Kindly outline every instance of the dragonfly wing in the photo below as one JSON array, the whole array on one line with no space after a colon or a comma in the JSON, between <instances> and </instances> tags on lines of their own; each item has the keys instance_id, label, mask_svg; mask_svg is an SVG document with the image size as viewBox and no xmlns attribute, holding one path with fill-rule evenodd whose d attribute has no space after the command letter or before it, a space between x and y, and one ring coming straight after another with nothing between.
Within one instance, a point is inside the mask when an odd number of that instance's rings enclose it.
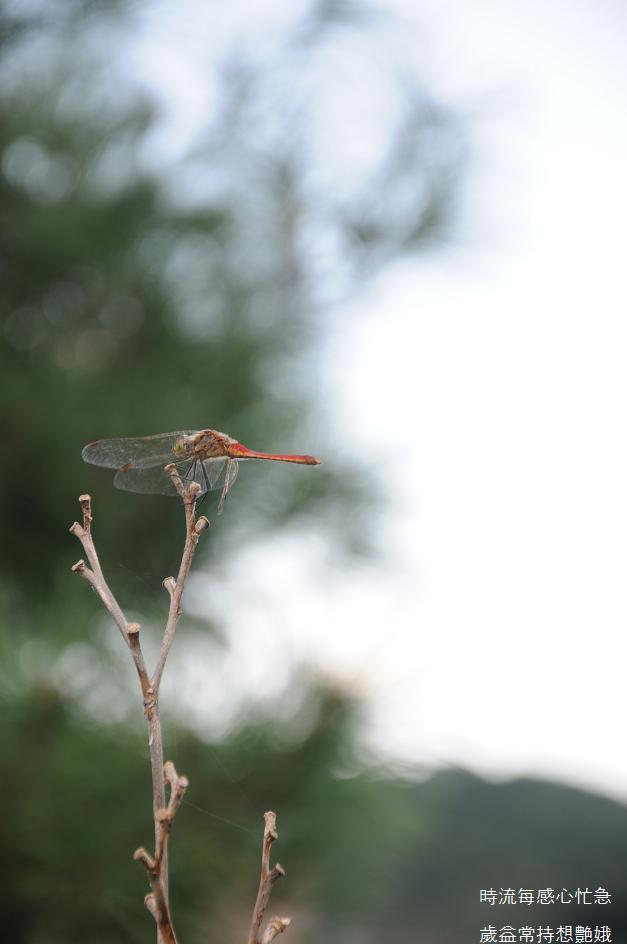
<instances>
[{"instance_id":1,"label":"dragonfly wing","mask_svg":"<svg viewBox=\"0 0 627 944\"><path fill-rule=\"evenodd\" d=\"M206 485L205 491L214 490L219 486L219 482L224 471L228 460L224 458L212 458L202 461L202 467L204 473L201 484Z\"/></svg>"},{"instance_id":2,"label":"dragonfly wing","mask_svg":"<svg viewBox=\"0 0 627 944\"><path fill-rule=\"evenodd\" d=\"M222 513L226 497L236 479L239 469L239 460L229 459L227 464L222 492L218 508L218 514Z\"/></svg>"},{"instance_id":3,"label":"dragonfly wing","mask_svg":"<svg viewBox=\"0 0 627 944\"><path fill-rule=\"evenodd\" d=\"M234 483L237 477L239 469L239 461L235 460L231 460L226 475L226 493L228 494Z\"/></svg>"},{"instance_id":4,"label":"dragonfly wing","mask_svg":"<svg viewBox=\"0 0 627 944\"><path fill-rule=\"evenodd\" d=\"M123 468L118 470L114 477L114 485L121 490L139 493L171 495L177 495L176 490L169 475L159 466L147 469Z\"/></svg>"},{"instance_id":5,"label":"dragonfly wing","mask_svg":"<svg viewBox=\"0 0 627 944\"><path fill-rule=\"evenodd\" d=\"M152 494L174 495L178 494L170 476L161 465L148 468L134 468L125 466L117 471L114 477L114 485L120 489L133 492ZM200 486L199 496L208 491L210 487L207 479L203 472L203 463L196 460L185 460L174 463L184 486L188 487L192 481L197 482Z\"/></svg>"},{"instance_id":6,"label":"dragonfly wing","mask_svg":"<svg viewBox=\"0 0 627 944\"><path fill-rule=\"evenodd\" d=\"M82 457L84 461L98 466L119 469L127 465L131 469L147 469L157 466L164 466L176 458L173 448L176 442L183 436L191 435L193 431L179 431L146 437L103 439L87 444L82 451Z\"/></svg>"}]
</instances>

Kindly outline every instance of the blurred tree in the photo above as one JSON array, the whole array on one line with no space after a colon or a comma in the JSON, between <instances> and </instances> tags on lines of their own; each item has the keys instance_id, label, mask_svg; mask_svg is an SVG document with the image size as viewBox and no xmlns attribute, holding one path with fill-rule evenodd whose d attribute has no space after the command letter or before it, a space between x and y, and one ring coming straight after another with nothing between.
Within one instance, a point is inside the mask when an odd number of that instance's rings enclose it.
<instances>
[{"instance_id":1,"label":"blurred tree","mask_svg":"<svg viewBox=\"0 0 627 944\"><path fill-rule=\"evenodd\" d=\"M0 407L0 432L7 447L0 480L11 500L3 503L1 525L15 539L3 555L3 571L20 591L24 607L36 607L65 577L74 549L59 544L78 491L98 489L99 538L117 561L128 562L130 546L148 573L163 574L170 566L174 503L113 494L104 474L81 466L80 444L98 437L215 426L257 446L317 450L328 460L316 476L271 473L280 484L271 503L259 502L269 471L241 477L231 517L249 533L285 522L296 509L326 523L346 545L364 540L358 512L366 480L360 468L344 469L328 450L316 402L318 379L316 352L333 301L351 291L395 253L440 234L446 227L454 194L453 175L461 164L458 124L414 85L406 91L382 69L367 76L369 85L355 102L366 57L353 51L354 36L338 36L337 13L321 5L290 33L269 61L235 53L226 57L218 78L214 112L203 142L172 166L161 167L150 136L159 117L110 50L138 15L135 5L75 3L58 13L4 15L0 147L2 153L0 259L3 273L1 367L6 394ZM385 82L399 112L392 128L361 134L359 108ZM319 77L334 70L340 57L348 88ZM220 529L207 544L207 554L220 549ZM363 152L357 173L353 165L355 150ZM164 527L152 527L157 514Z\"/></svg>"}]
</instances>

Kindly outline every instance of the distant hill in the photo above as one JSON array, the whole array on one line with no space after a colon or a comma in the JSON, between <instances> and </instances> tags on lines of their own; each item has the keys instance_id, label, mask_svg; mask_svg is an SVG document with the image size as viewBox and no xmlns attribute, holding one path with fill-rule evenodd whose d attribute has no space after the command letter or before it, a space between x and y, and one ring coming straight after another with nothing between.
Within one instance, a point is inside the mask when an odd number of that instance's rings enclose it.
<instances>
[{"instance_id":1,"label":"distant hill","mask_svg":"<svg viewBox=\"0 0 627 944\"><path fill-rule=\"evenodd\" d=\"M457 769L438 772L423 783L389 784L389 800L400 813L408 840L399 856L383 858L381 873L375 886L364 890L368 921L366 929L359 920L347 928L325 928L325 940L369 944L376 941L397 942L421 941L425 944L463 944L480 941L480 929L487 924L506 926L611 925L614 943L627 940L627 910L625 904L625 865L627 850L627 808L607 798L548 782L526 779L496 784ZM600 907L571 904L494 906L479 903L480 888L543 889L549 887L557 891L604 887L614 893L612 905ZM391 837L381 833L376 822L364 824L374 858L389 846Z\"/></svg>"}]
</instances>

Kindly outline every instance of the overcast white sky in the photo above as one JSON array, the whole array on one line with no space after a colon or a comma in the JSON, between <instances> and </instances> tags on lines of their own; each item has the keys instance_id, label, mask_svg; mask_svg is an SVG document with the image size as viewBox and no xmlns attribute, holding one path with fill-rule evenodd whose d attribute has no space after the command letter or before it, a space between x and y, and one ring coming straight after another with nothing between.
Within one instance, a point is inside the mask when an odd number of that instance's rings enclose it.
<instances>
[{"instance_id":1,"label":"overcast white sky","mask_svg":"<svg viewBox=\"0 0 627 944\"><path fill-rule=\"evenodd\" d=\"M430 59L419 66L445 100L468 107L494 97L497 106L477 115L474 156L457 246L398 266L381 277L329 344L326 374L338 436L350 448L373 449L373 429L384 429L389 447L380 460L394 498L381 535L390 557L367 571L339 572L319 590L326 552L322 542L303 553L291 538L240 559L240 571L212 579L238 581L245 572L251 591L236 615L230 686L247 653L249 669L241 686L262 683L269 660L313 658L331 674L371 694L369 742L393 757L436 763L458 763L490 775L537 774L582 784L627 799L627 754L624 749L627 600L626 309L625 244L627 143L627 9L617 0L476 0L471 5L460 0L389 1L429 37ZM200 104L186 96L210 32L197 22L195 47L188 26L202 5L188 1L154 19L137 59L148 81L157 81L166 56L181 79L176 111L181 141L197 120ZM173 19L188 24L184 50L171 45ZM280 605L271 588L277 565L288 569ZM261 597L272 598L273 624L264 619ZM319 589L303 612L303 585ZM196 583L197 601L208 588Z\"/></svg>"}]
</instances>

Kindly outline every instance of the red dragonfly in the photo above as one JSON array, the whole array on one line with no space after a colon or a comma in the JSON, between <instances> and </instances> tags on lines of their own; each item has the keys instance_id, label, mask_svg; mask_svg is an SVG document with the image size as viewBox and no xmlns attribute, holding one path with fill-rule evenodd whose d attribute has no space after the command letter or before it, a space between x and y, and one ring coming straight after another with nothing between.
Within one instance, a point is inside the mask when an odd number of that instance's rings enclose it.
<instances>
[{"instance_id":1,"label":"red dragonfly","mask_svg":"<svg viewBox=\"0 0 627 944\"><path fill-rule=\"evenodd\" d=\"M185 485L194 480L200 485L200 495L221 487L222 491L218 510L221 514L225 499L236 479L240 460L259 459L310 465L321 464L317 458L307 455L273 454L251 450L228 435L215 430L206 429L199 431L180 431L144 437L103 439L88 443L81 452L83 460L94 465L116 469L114 485L121 489L134 492L173 495L177 493L170 477L163 469L169 463L175 464Z\"/></svg>"}]
</instances>

